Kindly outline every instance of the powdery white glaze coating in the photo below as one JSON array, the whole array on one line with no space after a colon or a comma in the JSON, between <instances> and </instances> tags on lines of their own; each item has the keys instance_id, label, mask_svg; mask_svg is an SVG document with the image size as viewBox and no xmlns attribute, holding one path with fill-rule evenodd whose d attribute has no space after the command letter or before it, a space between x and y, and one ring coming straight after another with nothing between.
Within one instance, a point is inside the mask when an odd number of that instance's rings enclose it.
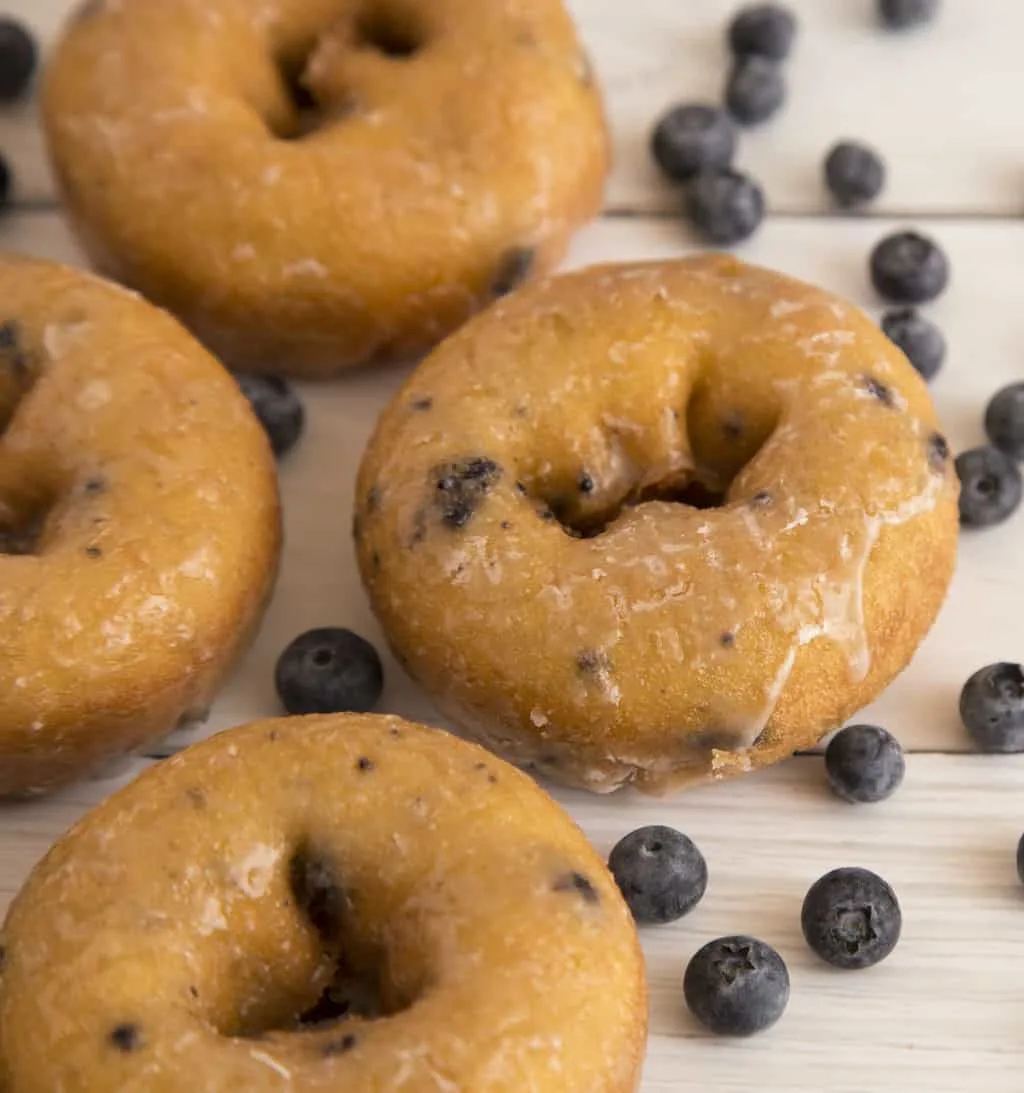
<instances>
[{"instance_id":1,"label":"powdery white glaze coating","mask_svg":"<svg viewBox=\"0 0 1024 1093\"><path fill-rule=\"evenodd\" d=\"M334 1093L338 1090L377 1090L398 1093L629 1093L636 1088L647 1023L644 967L632 919L604 865L570 818L527 777L472 744L395 718L339 716L261 722L221 734L156 766L89 814L39 864L10 908L0 939L6 952L0 979L0 1081L6 1093L193 1093ZM351 975L378 980L385 1016L296 1028L296 1016L310 1009L334 976L340 960Z\"/></svg>"},{"instance_id":2,"label":"powdery white glaze coating","mask_svg":"<svg viewBox=\"0 0 1024 1093\"><path fill-rule=\"evenodd\" d=\"M601 98L571 20L558 0L125 0L92 0L72 19L48 67L42 113L58 181L80 241L100 269L174 311L226 361L255 369L323 377L357 362L424 350L523 277L554 267L575 228L599 211L609 155ZM319 104L312 132L288 88L287 76Z\"/></svg>"},{"instance_id":3,"label":"powdery white glaze coating","mask_svg":"<svg viewBox=\"0 0 1024 1093\"><path fill-rule=\"evenodd\" d=\"M7 257L0 259L0 654L0 795L48 791L171 731L180 721L200 717L258 622L276 574L280 537L276 471L265 435L233 379L174 320L126 291L82 273L46 263Z\"/></svg>"},{"instance_id":4,"label":"powdery white glaze coating","mask_svg":"<svg viewBox=\"0 0 1024 1093\"><path fill-rule=\"evenodd\" d=\"M359 472L355 534L364 582L396 653L449 717L503 756L570 784L606 792L628 782L660 793L699 778L743 772L810 745L871 699L905 666L936 615L952 575L957 541L957 484L926 388L900 352L855 308L806 284L717 255L674 262L600 267L523 288L448 340L417 369L383 416ZM700 509L690 503L724 493L722 507Z\"/></svg>"}]
</instances>

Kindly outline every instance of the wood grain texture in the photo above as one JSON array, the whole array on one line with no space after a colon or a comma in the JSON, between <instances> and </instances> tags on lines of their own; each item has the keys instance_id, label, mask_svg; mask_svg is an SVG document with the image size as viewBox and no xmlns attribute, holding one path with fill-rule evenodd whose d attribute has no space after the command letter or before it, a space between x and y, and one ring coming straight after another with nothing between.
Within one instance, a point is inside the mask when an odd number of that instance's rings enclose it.
<instances>
[{"instance_id":1,"label":"wood grain texture","mask_svg":"<svg viewBox=\"0 0 1024 1093\"><path fill-rule=\"evenodd\" d=\"M820 178L822 156L836 138L853 137L875 143L890 164L890 183L875 212L886 215L1018 215L1024 211L1024 160L1018 135L1017 105L1024 97L1024 69L1017 60L1024 30L1024 7L1013 0L947 1L936 25L912 34L886 34L875 25L873 0L787 0L800 19L800 40L788 68L790 93L786 109L768 125L745 132L738 161L763 181L774 212L818 213L828 208ZM673 210L679 198L659 180L647 150L650 127L666 107L681 100L720 98L728 66L723 27L739 2L717 0L568 0L605 90L615 142L615 166L606 197L609 210ZM54 190L30 106L0 112L0 146L15 166L19 202L53 203ZM26 20L48 44L75 0L8 0L5 10Z\"/></svg>"},{"instance_id":2,"label":"wood grain texture","mask_svg":"<svg viewBox=\"0 0 1024 1093\"><path fill-rule=\"evenodd\" d=\"M278 712L271 678L276 657L293 637L313 626L343 624L383 644L360 586L349 538L353 477L376 416L407 372L403 367L353 373L332 384L302 388L310 420L304 441L281 465L286 525L285 559L277 593L255 646L215 706L211 720L196 733L173 735L160 753L214 730ZM1017 561L1024 509L1003 527L962 536L960 561L951 594L937 624L908 670L860 717L889 726L910 750L951 751L971 749L957 714L957 693L971 671L991 661L1017 658L1024 639L1024 575ZM933 391L954 450L981 443L984 403L998 387L1022 378L1017 264L1024 249L1024 226L946 222L933 227L950 254L955 278L951 291L931 310L950 338L950 358ZM772 219L742 253L746 258L822 284L877 314L879 307L867 283L865 258L874 240L894 225L860 220L817 221ZM673 257L693 249L681 226L671 221L606 218L580 234L567 263L571 267L606 261ZM55 213L20 214L0 225L0 247L74 263L81 258ZM422 721L444 723L390 657L386 657L387 685L382 708Z\"/></svg>"},{"instance_id":3,"label":"wood grain texture","mask_svg":"<svg viewBox=\"0 0 1024 1093\"><path fill-rule=\"evenodd\" d=\"M1024 824L1024 759L914 753L903 789L882 805L852 808L825 790L820 757L803 757L745 780L655 802L627 793L608 799L555 791L603 854L624 833L644 823L668 823L690 833L707 855L712 879L704 902L685 921L643 933L652 987L652 1026L643 1093L965 1093L1019 1093L1024 1030L1019 1002L1024 891L1014 878L1013 851ZM1010 0L946 1L941 23L917 36L886 37L872 26L873 0L789 0L801 17L801 40L790 70L792 100L777 122L744 137L739 161L764 180L774 215L741 256L819 282L878 314L864 271L871 244L894 225L925 218L952 258L954 280L946 297L930 310L950 338L950 359L933 392L954 449L980 443L983 404L997 387L1024 377L1019 269L1024 227L1016 218L1024 205L1024 161L1017 117L1024 81L1018 57L1024 6ZM721 29L736 4L726 0L570 0L606 89L618 157L607 195L611 216L579 236L568 264L680 255L695 246L677 217L635 217L674 210L679 198L655 176L646 148L650 126L665 106L681 99L719 95L726 68ZM349 539L352 475L375 415L405 374L399 367L302 390L309 411L309 434L281 468L288 543L281 582L259 639L201 732L170 739L169 751L206 732L277 712L271 673L278 653L299 631L320 624L348 625L381 643L356 575ZM1019 659L1024 641L1024 581L1018 560L1024 515L1002 528L963 537L959 569L944 613L910 669L861 717L887 724L916 752L969 751L955 708L960 685L973 668L997 659ZM705 940L741 930L777 945L790 966L794 994L778 1027L748 1042L720 1042L703 1034L681 1004L681 977L686 960ZM834 973L814 960L799 935L799 908L806 889L820 874L842 863L873 867L895 886L904 908L904 938L888 962L865 973ZM134 758L118 773L35 803L0 806L0 909L62 830L150 761ZM876 142L891 164L890 186L872 217L826 219L819 160L839 135ZM31 105L0 110L0 147L13 163L21 204L52 204L53 191ZM19 212L0 222L0 247L76 263L80 258L55 212ZM429 704L389 659L382 708L437 723ZM10 0L4 11L26 19L48 43L70 4L65 0Z\"/></svg>"},{"instance_id":4,"label":"wood grain texture","mask_svg":"<svg viewBox=\"0 0 1024 1093\"><path fill-rule=\"evenodd\" d=\"M912 1093L1019 1092L1021 1039L1020 968L1024 959L1020 927L1024 895L1014 873L1014 850L1024 819L1020 802L1024 757L912 756L904 785L891 800L875 806L847 806L826 791L820 758L804 757L728 786L703 788L673 802L655 802L627 793L610 805L583 794L555 792L603 855L627 831L648 823L667 823L691 834L708 860L710 881L704 901L680 923L642 930L651 986L651 1034L642 1093ZM730 933L753 933L778 948L791 971L792 991L788 1009L776 1028L748 1041L719 1041L704 1033L682 1004L681 983L685 963L704 942ZM804 892L820 875L842 864L872 868L892 884L902 904L903 938L889 960L865 972L838 972L818 962L803 942L798 921ZM90 805L118 784L98 782L75 787L48 801L0 808L0 908L50 843Z\"/></svg>"}]
</instances>

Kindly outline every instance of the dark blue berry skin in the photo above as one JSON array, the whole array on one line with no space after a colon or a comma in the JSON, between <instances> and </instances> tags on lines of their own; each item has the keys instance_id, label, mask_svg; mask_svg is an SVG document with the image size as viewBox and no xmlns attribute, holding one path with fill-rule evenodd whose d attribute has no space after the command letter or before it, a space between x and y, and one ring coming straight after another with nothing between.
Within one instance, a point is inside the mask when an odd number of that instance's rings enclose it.
<instances>
[{"instance_id":1,"label":"dark blue berry skin","mask_svg":"<svg viewBox=\"0 0 1024 1093\"><path fill-rule=\"evenodd\" d=\"M1017 663L1001 662L984 667L972 674L962 689L959 706L961 719L978 750L988 753L1024 753L1024 668Z\"/></svg>"},{"instance_id":2,"label":"dark blue berry skin","mask_svg":"<svg viewBox=\"0 0 1024 1093\"><path fill-rule=\"evenodd\" d=\"M881 319L881 329L897 347L901 349L917 372L927 381L934 379L943 365L947 351L946 340L938 326L912 307L887 311Z\"/></svg>"},{"instance_id":3,"label":"dark blue berry skin","mask_svg":"<svg viewBox=\"0 0 1024 1093\"><path fill-rule=\"evenodd\" d=\"M291 385L279 377L237 374L235 378L265 430L275 455L279 458L292 449L304 431L305 419L304 408Z\"/></svg>"},{"instance_id":4,"label":"dark blue berry skin","mask_svg":"<svg viewBox=\"0 0 1024 1093\"><path fill-rule=\"evenodd\" d=\"M742 125L755 125L766 121L776 114L784 104L786 96L786 84L783 70L777 62L758 56L752 56L738 61L730 73L725 90L725 105L732 117Z\"/></svg>"},{"instance_id":5,"label":"dark blue berry skin","mask_svg":"<svg viewBox=\"0 0 1024 1093\"><path fill-rule=\"evenodd\" d=\"M615 845L609 857L609 868L638 924L664 924L677 920L694 908L704 895L707 885L708 873L705 859L693 842L684 834L666 826L648 826L628 834Z\"/></svg>"},{"instance_id":6,"label":"dark blue berry skin","mask_svg":"<svg viewBox=\"0 0 1024 1093\"><path fill-rule=\"evenodd\" d=\"M797 23L794 15L787 9L777 4L766 3L750 5L740 10L730 22L728 30L728 44L734 55L740 57L755 55L778 61L786 58L791 52L797 30Z\"/></svg>"},{"instance_id":7,"label":"dark blue berry skin","mask_svg":"<svg viewBox=\"0 0 1024 1093\"><path fill-rule=\"evenodd\" d=\"M944 251L930 238L912 231L901 231L886 237L877 244L870 257L870 274L875 289L884 298L898 304L920 304L937 298L947 287L949 279L949 263Z\"/></svg>"},{"instance_id":8,"label":"dark blue berry skin","mask_svg":"<svg viewBox=\"0 0 1024 1093\"><path fill-rule=\"evenodd\" d=\"M1017 848L1016 863L1018 876L1022 883L1024 883L1024 835L1022 835Z\"/></svg>"},{"instance_id":9,"label":"dark blue berry skin","mask_svg":"<svg viewBox=\"0 0 1024 1093\"><path fill-rule=\"evenodd\" d=\"M824 162L823 172L826 185L838 205L844 208L852 208L869 203L878 197L885 185L886 173L884 162L875 150L861 143L852 141L840 141L831 148Z\"/></svg>"},{"instance_id":10,"label":"dark blue berry skin","mask_svg":"<svg viewBox=\"0 0 1024 1093\"><path fill-rule=\"evenodd\" d=\"M786 1008L790 989L788 969L780 956L770 945L752 937L736 935L718 939L706 944L691 958L684 975L684 996L690 1011L712 1032L719 1035L748 1036L768 1028L776 1023Z\"/></svg>"},{"instance_id":11,"label":"dark blue berry skin","mask_svg":"<svg viewBox=\"0 0 1024 1093\"><path fill-rule=\"evenodd\" d=\"M698 233L710 243L727 246L741 242L753 234L761 224L765 210L764 194L759 185L747 175L731 169L702 172L688 184L686 194L686 207L691 222Z\"/></svg>"},{"instance_id":12,"label":"dark blue berry skin","mask_svg":"<svg viewBox=\"0 0 1024 1093\"><path fill-rule=\"evenodd\" d=\"M1022 482L1020 470L1011 458L996 448L984 446L966 451L956 457L955 466L960 482L959 512L961 525L976 528L991 527L1006 521L1019 507L1022 496Z\"/></svg>"},{"instance_id":13,"label":"dark blue berry skin","mask_svg":"<svg viewBox=\"0 0 1024 1093\"><path fill-rule=\"evenodd\" d=\"M659 120L652 135L651 146L653 156L663 173L670 179L676 181L687 181L704 169L725 168L731 164L736 149L736 127L726 111L705 104L693 103L674 106Z\"/></svg>"},{"instance_id":14,"label":"dark blue berry skin","mask_svg":"<svg viewBox=\"0 0 1024 1093\"><path fill-rule=\"evenodd\" d=\"M832 738L825 752L825 765L829 782L835 794L852 803L874 803L889 797L902 783L905 773L905 762L902 749L898 741L887 730L871 725L852 725L843 729Z\"/></svg>"},{"instance_id":15,"label":"dark blue berry skin","mask_svg":"<svg viewBox=\"0 0 1024 1093\"><path fill-rule=\"evenodd\" d=\"M882 24L891 29L902 30L930 22L938 12L940 0L877 0L877 13Z\"/></svg>"},{"instance_id":16,"label":"dark blue berry skin","mask_svg":"<svg viewBox=\"0 0 1024 1093\"><path fill-rule=\"evenodd\" d=\"M1002 389L990 400L985 413L985 429L991 444L1018 461L1024 460L1024 383L1015 383Z\"/></svg>"},{"instance_id":17,"label":"dark blue berry skin","mask_svg":"<svg viewBox=\"0 0 1024 1093\"><path fill-rule=\"evenodd\" d=\"M809 946L826 963L842 969L856 970L874 966L890 954L899 940L902 924L901 910L893 889L879 876L863 868L839 868L825 875L810 888L804 900L801 916L802 931Z\"/></svg>"},{"instance_id":18,"label":"dark blue berry skin","mask_svg":"<svg viewBox=\"0 0 1024 1093\"><path fill-rule=\"evenodd\" d=\"M368 712L378 703L383 687L383 670L379 656L371 644L349 630L337 628L321 628L312 630L295 639L280 656L275 671L275 685L283 706L289 714Z\"/></svg>"},{"instance_id":19,"label":"dark blue berry skin","mask_svg":"<svg viewBox=\"0 0 1024 1093\"><path fill-rule=\"evenodd\" d=\"M9 103L21 98L28 90L37 65L38 53L34 39L23 25L11 18L0 18L0 102Z\"/></svg>"}]
</instances>

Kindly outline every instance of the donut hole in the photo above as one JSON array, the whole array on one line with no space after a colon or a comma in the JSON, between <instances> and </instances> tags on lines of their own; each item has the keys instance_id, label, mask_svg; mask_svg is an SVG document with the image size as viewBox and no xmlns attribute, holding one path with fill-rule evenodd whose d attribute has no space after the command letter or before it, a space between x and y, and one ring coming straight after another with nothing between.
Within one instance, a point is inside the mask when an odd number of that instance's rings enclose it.
<instances>
[{"instance_id":1,"label":"donut hole","mask_svg":"<svg viewBox=\"0 0 1024 1093\"><path fill-rule=\"evenodd\" d=\"M0 498L0 555L32 556L39 553L39 546L48 515L50 506L43 506L26 514L18 514L18 518L5 520L5 506Z\"/></svg>"},{"instance_id":2,"label":"donut hole","mask_svg":"<svg viewBox=\"0 0 1024 1093\"><path fill-rule=\"evenodd\" d=\"M653 482L651 468L671 462L664 450L651 444L629 450L618 437L607 444L607 450L617 452L613 463L621 470L616 479L608 481L595 468L601 466L601 458L589 462L583 454L584 466L575 472L570 468L529 476L532 484L526 491L541 503L541 515L557 520L571 537L587 539L601 535L629 509L648 502L675 504L699 511L721 508L738 500L731 496L734 481L752 462L776 430L779 419L779 407L759 407L756 413L739 414L734 408L718 405L709 389L696 387L687 408L685 436L680 432L678 445L689 452L693 467L685 471L674 470ZM754 505L766 502L768 494L763 490L747 498Z\"/></svg>"},{"instance_id":3,"label":"donut hole","mask_svg":"<svg viewBox=\"0 0 1024 1093\"><path fill-rule=\"evenodd\" d=\"M0 461L0 555L30 555L38 553L38 544L55 498L40 492L38 483L25 481L22 475L5 473ZM0 439L7 432L37 379L36 356L26 345L20 326L15 320L0 324ZM5 496L4 485L6 477L10 479L11 496Z\"/></svg>"},{"instance_id":4,"label":"donut hole","mask_svg":"<svg viewBox=\"0 0 1024 1093\"><path fill-rule=\"evenodd\" d=\"M638 488L632 486L618 496L602 499L596 498L570 499L567 491L540 487L541 514L558 521L567 534L575 538L588 539L601 535L620 518L624 511L644 503L657 502L677 504L698 510L706 510L721 507L726 503L727 486L721 489L718 482L705 477L699 471L690 476Z\"/></svg>"},{"instance_id":5,"label":"donut hole","mask_svg":"<svg viewBox=\"0 0 1024 1093\"><path fill-rule=\"evenodd\" d=\"M279 120L269 123L274 135L283 140L298 140L322 127L324 120L324 113L314 93L306 84L304 79L309 57L315 47L315 42L311 42L307 48L289 56L278 58L277 67L283 89L290 107L290 117L283 121Z\"/></svg>"},{"instance_id":6,"label":"donut hole","mask_svg":"<svg viewBox=\"0 0 1024 1093\"><path fill-rule=\"evenodd\" d=\"M312 1007L300 1014L297 1019L298 1026L306 1028L317 1027L349 1019L371 1020L393 1015L407 1008L411 1003L397 1004L394 999L387 999L382 988L386 970L382 965L356 973L340 963L331 982Z\"/></svg>"},{"instance_id":7,"label":"donut hole","mask_svg":"<svg viewBox=\"0 0 1024 1093\"><path fill-rule=\"evenodd\" d=\"M375 51L386 57L398 60L409 59L419 52L424 44L424 34L409 12L392 6L375 6L364 13L356 23L356 41L358 47Z\"/></svg>"},{"instance_id":8,"label":"donut hole","mask_svg":"<svg viewBox=\"0 0 1024 1093\"><path fill-rule=\"evenodd\" d=\"M33 386L38 374L35 351L28 345L21 324L16 320L0 321L0 437L5 432L11 423L21 403Z\"/></svg>"},{"instance_id":9,"label":"donut hole","mask_svg":"<svg viewBox=\"0 0 1024 1093\"><path fill-rule=\"evenodd\" d=\"M638 492L632 492L625 497L595 509L584 510L570 504L562 497L543 497L541 513L547 518L554 518L572 538L591 539L603 534L620 518L624 511L646 502L660 502L678 504L697 510L713 509L725 505L725 494L696 478L685 483L651 487Z\"/></svg>"},{"instance_id":10,"label":"donut hole","mask_svg":"<svg viewBox=\"0 0 1024 1093\"><path fill-rule=\"evenodd\" d=\"M421 995L419 991L407 994L395 991L392 964L383 952L369 950L354 936L343 941L347 952L341 957L332 951L321 951L316 973L310 978L308 990L296 994L292 985L279 984L272 978L262 985L262 996L258 1005L237 1010L231 1018L219 1026L221 1034L236 1039L257 1039L280 1034L299 1034L325 1031L336 1027L391 1018L412 1007ZM321 969L330 968L327 985L323 986Z\"/></svg>"},{"instance_id":11,"label":"donut hole","mask_svg":"<svg viewBox=\"0 0 1024 1093\"><path fill-rule=\"evenodd\" d=\"M542 439L519 464L518 489L546 520L556 520L570 537L587 539L597 537L614 525L629 509L648 503L674 504L697 511L718 509L745 499L756 506L766 502L756 487L747 487L748 470L777 431L784 409L781 399L747 396L699 376L686 396L685 407L641 405L630 428L622 428L622 411L611 405L603 407L597 422L570 418L542 422Z\"/></svg>"},{"instance_id":12,"label":"donut hole","mask_svg":"<svg viewBox=\"0 0 1024 1093\"><path fill-rule=\"evenodd\" d=\"M725 503L726 494L724 490L713 489L697 478L677 488L660 491L656 491L654 496L645 499L652 499L681 504L694 509L705 510L722 507Z\"/></svg>"},{"instance_id":13,"label":"donut hole","mask_svg":"<svg viewBox=\"0 0 1024 1093\"><path fill-rule=\"evenodd\" d=\"M307 985L296 979L294 967L288 975L290 983L272 968L261 986L259 1004L247 1006L219 1031L235 1038L254 1039L276 1034L320 1032L336 1026L392 1017L411 1007L423 995L426 985L424 970L394 956L379 942L373 923L362 920L329 853L324 852L313 843L302 840L287 861L287 885L298 929L305 934L305 967L308 972Z\"/></svg>"},{"instance_id":14,"label":"donut hole","mask_svg":"<svg viewBox=\"0 0 1024 1093\"><path fill-rule=\"evenodd\" d=\"M0 493L0 555L13 555L28 556L40 554L46 527L52 514L58 505L58 497L44 490L40 491L22 493L8 500Z\"/></svg>"}]
</instances>

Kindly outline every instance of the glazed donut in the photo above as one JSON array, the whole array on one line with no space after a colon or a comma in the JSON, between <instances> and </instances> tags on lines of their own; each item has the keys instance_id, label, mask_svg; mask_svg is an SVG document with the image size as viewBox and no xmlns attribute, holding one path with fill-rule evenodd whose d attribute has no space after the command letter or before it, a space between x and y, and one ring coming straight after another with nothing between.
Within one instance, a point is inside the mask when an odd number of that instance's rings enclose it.
<instances>
[{"instance_id":1,"label":"glazed donut","mask_svg":"<svg viewBox=\"0 0 1024 1093\"><path fill-rule=\"evenodd\" d=\"M173 319L126 291L82 273L47 263L4 256L0 265L0 538L0 795L41 792L61 785L200 716L260 619L276 573L280 539L276 473L266 437L234 380Z\"/></svg>"},{"instance_id":2,"label":"glazed donut","mask_svg":"<svg viewBox=\"0 0 1024 1093\"><path fill-rule=\"evenodd\" d=\"M556 0L91 0L68 27L48 69L42 113L60 188L81 242L99 269L174 311L224 360L244 367L319 378L358 362L422 351L521 279L555 266L573 230L599 210L608 162L608 143L600 95L571 20Z\"/></svg>"},{"instance_id":3,"label":"glazed donut","mask_svg":"<svg viewBox=\"0 0 1024 1093\"><path fill-rule=\"evenodd\" d=\"M925 386L899 351L857 309L809 285L717 255L666 263L599 267L522 289L453 336L415 371L384 414L359 468L355 530L360 568L373 605L397 655L450 719L500 754L572 785L605 792L628 782L655 794L703 777L745 772L812 744L875 696L907 663L941 605L953 570L958 531L956 478Z\"/></svg>"},{"instance_id":4,"label":"glazed donut","mask_svg":"<svg viewBox=\"0 0 1024 1093\"><path fill-rule=\"evenodd\" d=\"M468 742L394 718L349 715L263 721L220 734L156 766L87 815L39 864L10 908L2 934L5 956L0 983L0 1084L6 1093L39 1091L189 1093L197 1087L216 1091L461 1090L494 1093L629 1093L636 1088L647 1024L644 966L632 920L613 880L581 832L529 778Z\"/></svg>"}]
</instances>

